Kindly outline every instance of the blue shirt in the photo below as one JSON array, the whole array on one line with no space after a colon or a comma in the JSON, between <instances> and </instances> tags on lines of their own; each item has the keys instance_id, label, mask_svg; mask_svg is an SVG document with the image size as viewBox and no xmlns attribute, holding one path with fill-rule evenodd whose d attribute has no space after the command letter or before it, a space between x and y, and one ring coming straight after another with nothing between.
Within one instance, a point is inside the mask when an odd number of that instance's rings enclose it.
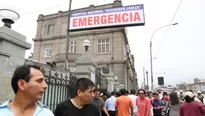
<instances>
[{"instance_id":1,"label":"blue shirt","mask_svg":"<svg viewBox=\"0 0 205 116\"><path fill-rule=\"evenodd\" d=\"M105 103L105 107L106 107L108 111L115 111L115 107L116 97L115 96L111 96L110 99L109 97Z\"/></svg>"},{"instance_id":2,"label":"blue shirt","mask_svg":"<svg viewBox=\"0 0 205 116\"><path fill-rule=\"evenodd\" d=\"M33 116L54 116L52 112L46 107L48 106L43 105L43 104L39 102L36 104L38 104ZM0 116L16 116L14 114L10 109L9 105L11 101L9 99L8 101L4 103L1 105L0 106Z\"/></svg>"},{"instance_id":3,"label":"blue shirt","mask_svg":"<svg viewBox=\"0 0 205 116\"><path fill-rule=\"evenodd\" d=\"M152 106L155 107L163 106L162 101L163 100L153 100L152 102ZM153 109L154 116L161 116L162 114L162 109Z\"/></svg>"}]
</instances>

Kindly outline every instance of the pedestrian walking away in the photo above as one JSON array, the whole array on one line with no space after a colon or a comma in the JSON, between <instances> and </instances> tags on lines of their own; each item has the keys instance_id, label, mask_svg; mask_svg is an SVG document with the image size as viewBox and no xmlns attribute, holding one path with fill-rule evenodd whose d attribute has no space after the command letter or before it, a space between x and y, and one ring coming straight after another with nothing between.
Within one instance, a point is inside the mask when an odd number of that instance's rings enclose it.
<instances>
[{"instance_id":1,"label":"pedestrian walking away","mask_svg":"<svg viewBox=\"0 0 205 116\"><path fill-rule=\"evenodd\" d=\"M127 91L124 89L122 89L120 90L121 96L116 99L116 104L115 102L116 110L116 116L129 116L129 115L133 116L133 104L130 98L125 95L127 95ZM129 110L131 110L131 115L129 111Z\"/></svg>"},{"instance_id":2,"label":"pedestrian walking away","mask_svg":"<svg viewBox=\"0 0 205 116\"><path fill-rule=\"evenodd\" d=\"M107 99L106 103L105 101L105 106L108 111L109 115L112 116L116 116L115 107L116 97L115 96L115 92L111 92L111 97Z\"/></svg>"},{"instance_id":3,"label":"pedestrian walking away","mask_svg":"<svg viewBox=\"0 0 205 116\"><path fill-rule=\"evenodd\" d=\"M183 105L180 106L180 116L204 116L205 114L205 109L203 105L202 104L202 103L195 101L194 98L195 96L193 92L189 91L187 91L184 96L185 102L181 104Z\"/></svg>"},{"instance_id":4,"label":"pedestrian walking away","mask_svg":"<svg viewBox=\"0 0 205 116\"><path fill-rule=\"evenodd\" d=\"M136 104L137 95L136 97L136 91L137 90L133 89L130 91L130 95L127 96L132 100L133 106L133 115L136 116L137 116L137 112L138 110ZM130 113L131 115L131 110Z\"/></svg>"}]
</instances>

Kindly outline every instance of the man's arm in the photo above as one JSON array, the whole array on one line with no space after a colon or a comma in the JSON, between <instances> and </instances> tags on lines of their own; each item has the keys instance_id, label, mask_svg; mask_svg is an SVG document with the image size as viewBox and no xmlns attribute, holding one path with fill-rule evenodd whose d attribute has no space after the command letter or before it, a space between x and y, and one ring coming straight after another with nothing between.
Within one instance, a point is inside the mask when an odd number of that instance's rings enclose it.
<instances>
[{"instance_id":1,"label":"man's arm","mask_svg":"<svg viewBox=\"0 0 205 116\"><path fill-rule=\"evenodd\" d=\"M105 106L105 103L103 99L101 99L102 103L101 108L107 116L109 116L108 112Z\"/></svg>"},{"instance_id":2,"label":"man's arm","mask_svg":"<svg viewBox=\"0 0 205 116\"><path fill-rule=\"evenodd\" d=\"M149 116L150 112L150 109L147 109L146 116Z\"/></svg>"},{"instance_id":3,"label":"man's arm","mask_svg":"<svg viewBox=\"0 0 205 116\"><path fill-rule=\"evenodd\" d=\"M166 103L164 100L164 105L161 100L160 109L164 109L165 106L163 106L167 104Z\"/></svg>"},{"instance_id":4,"label":"man's arm","mask_svg":"<svg viewBox=\"0 0 205 116\"><path fill-rule=\"evenodd\" d=\"M105 106L102 107L102 108L104 112L107 116L109 116L109 114Z\"/></svg>"},{"instance_id":5,"label":"man's arm","mask_svg":"<svg viewBox=\"0 0 205 116\"><path fill-rule=\"evenodd\" d=\"M106 99L105 106L108 110L108 104L109 98L107 101Z\"/></svg>"},{"instance_id":6,"label":"man's arm","mask_svg":"<svg viewBox=\"0 0 205 116\"><path fill-rule=\"evenodd\" d=\"M130 104L131 116L133 116L133 104L131 100L130 99Z\"/></svg>"},{"instance_id":7,"label":"man's arm","mask_svg":"<svg viewBox=\"0 0 205 116\"><path fill-rule=\"evenodd\" d=\"M150 110L152 106L150 100L148 98L146 101L147 108L146 106L147 109L146 116L149 116L150 115L150 111L152 110Z\"/></svg>"},{"instance_id":8,"label":"man's arm","mask_svg":"<svg viewBox=\"0 0 205 116\"><path fill-rule=\"evenodd\" d=\"M133 107L130 107L131 112L131 116L133 116Z\"/></svg>"},{"instance_id":9,"label":"man's arm","mask_svg":"<svg viewBox=\"0 0 205 116\"><path fill-rule=\"evenodd\" d=\"M205 107L201 104L199 106L200 108L200 110L204 116L205 114Z\"/></svg>"},{"instance_id":10,"label":"man's arm","mask_svg":"<svg viewBox=\"0 0 205 116\"><path fill-rule=\"evenodd\" d=\"M116 116L118 116L118 99L116 99L115 106L115 110Z\"/></svg>"}]
</instances>

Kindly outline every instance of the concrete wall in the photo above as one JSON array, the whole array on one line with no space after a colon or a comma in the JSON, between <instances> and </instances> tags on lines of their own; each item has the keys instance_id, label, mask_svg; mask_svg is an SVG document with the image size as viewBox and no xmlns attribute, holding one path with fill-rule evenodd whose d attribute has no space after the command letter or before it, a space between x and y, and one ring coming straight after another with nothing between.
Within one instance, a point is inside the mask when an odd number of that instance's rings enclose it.
<instances>
[{"instance_id":1,"label":"concrete wall","mask_svg":"<svg viewBox=\"0 0 205 116\"><path fill-rule=\"evenodd\" d=\"M14 98L14 94L11 85L11 79L13 74L15 70L18 65L22 65L24 63L25 51L26 49L30 49L32 44L26 43L26 37L23 35L7 27L3 26L4 27L0 27L0 67L0 91L1 93L0 98L0 102L2 102L6 100Z\"/></svg>"}]
</instances>

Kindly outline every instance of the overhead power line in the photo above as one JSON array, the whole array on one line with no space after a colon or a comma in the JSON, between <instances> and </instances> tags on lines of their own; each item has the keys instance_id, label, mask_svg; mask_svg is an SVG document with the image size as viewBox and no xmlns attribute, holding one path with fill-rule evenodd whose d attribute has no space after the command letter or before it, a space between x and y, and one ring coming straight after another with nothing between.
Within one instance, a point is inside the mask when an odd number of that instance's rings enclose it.
<instances>
[{"instance_id":1,"label":"overhead power line","mask_svg":"<svg viewBox=\"0 0 205 116\"><path fill-rule=\"evenodd\" d=\"M56 5L55 6L51 6L46 8L48 8L40 9L35 11L27 12L27 13L24 13L22 14L20 13L21 16L30 15L31 14L37 13L42 11L49 10L49 9L52 9L56 7L61 6L66 4L69 3L69 1L67 2ZM2 7L7 7L6 5L0 4L0 6L2 6ZM20 10L27 11L23 9L20 9ZM19 9L19 8L15 8L15 9ZM8 6L9 7L9 6Z\"/></svg>"},{"instance_id":2,"label":"overhead power line","mask_svg":"<svg viewBox=\"0 0 205 116\"><path fill-rule=\"evenodd\" d=\"M168 31L169 31L171 26L169 26L165 33L165 35L164 35L162 40L154 56L156 56L160 49L163 43L163 42L165 39L168 33ZM181 0L178 6L172 19L170 23L171 24L172 24L178 12L183 1L184 0Z\"/></svg>"},{"instance_id":3,"label":"overhead power line","mask_svg":"<svg viewBox=\"0 0 205 116\"><path fill-rule=\"evenodd\" d=\"M65 3L69 3L70 2L67 2L53 6L42 9L30 12L22 14L21 13L22 16L27 15L33 14L39 12L47 10L52 9L55 7L61 6L67 4Z\"/></svg>"}]
</instances>

